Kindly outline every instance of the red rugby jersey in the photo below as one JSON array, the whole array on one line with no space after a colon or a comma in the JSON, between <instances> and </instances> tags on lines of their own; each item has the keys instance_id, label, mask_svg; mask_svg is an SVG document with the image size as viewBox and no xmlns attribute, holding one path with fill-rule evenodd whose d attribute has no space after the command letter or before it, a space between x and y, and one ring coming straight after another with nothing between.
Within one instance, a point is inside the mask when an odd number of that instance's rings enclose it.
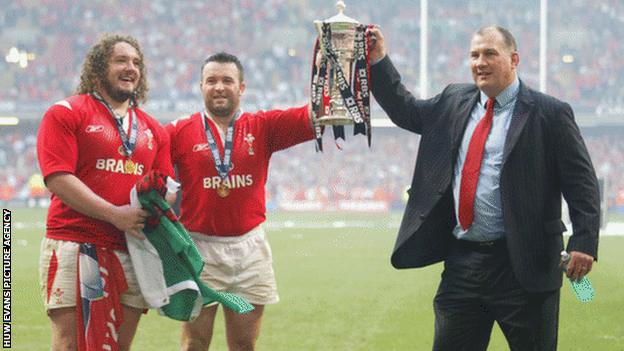
<instances>
[{"instance_id":1,"label":"red rugby jersey","mask_svg":"<svg viewBox=\"0 0 624 351\"><path fill-rule=\"evenodd\" d=\"M308 115L308 106L284 110L262 111L255 113L244 113L236 120L233 138L232 163L233 167L226 180L230 188L229 196L222 198L217 195L216 190L222 180L218 175L204 129L203 115L199 112L187 117L179 119L165 126L171 140L172 162L177 166L178 178L182 186L182 194L180 220L189 231L216 236L238 236L244 234L265 221L265 187L270 157L275 152L314 138L314 134ZM223 158L223 144L216 125L212 120L207 120Z\"/></svg>"},{"instance_id":2,"label":"red rugby jersey","mask_svg":"<svg viewBox=\"0 0 624 351\"><path fill-rule=\"evenodd\" d=\"M174 176L170 158L168 135L157 121L138 108L133 108L129 116L138 122L138 130L136 146L131 158L135 167L126 167L126 160L116 123L106 107L90 95L84 94L70 97L55 104L48 109L44 116L38 131L37 144L38 161L44 178L56 172L66 172L74 175L99 196L115 205L129 204L129 193L134 184L153 168L159 170L167 175ZM46 236L53 239L80 242L86 242L121 250L127 250L123 233L109 223L88 217L67 206L56 196L52 195L52 200L48 212Z\"/></svg>"}]
</instances>

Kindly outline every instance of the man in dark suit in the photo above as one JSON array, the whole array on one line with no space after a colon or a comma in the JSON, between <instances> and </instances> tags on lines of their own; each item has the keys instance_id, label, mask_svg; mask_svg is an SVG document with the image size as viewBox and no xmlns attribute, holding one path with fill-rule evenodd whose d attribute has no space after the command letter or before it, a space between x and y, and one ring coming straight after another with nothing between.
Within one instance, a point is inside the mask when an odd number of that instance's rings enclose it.
<instances>
[{"instance_id":1,"label":"man in dark suit","mask_svg":"<svg viewBox=\"0 0 624 351\"><path fill-rule=\"evenodd\" d=\"M530 89L517 78L516 70L519 60L515 40L509 31L497 26L483 27L473 35L470 50L470 66L475 84L451 84L431 100L419 100L407 91L385 50L383 35L377 27L371 30L374 38L371 53L372 93L392 121L400 127L421 135L420 145L407 205L391 260L395 268L423 267L444 260L444 270L434 302L435 320L434 350L486 350L494 321L499 324L512 350L556 350L560 291L562 275L559 265L565 227L561 219L561 195L567 200L573 229L567 248L572 257L566 274L578 280L590 271L597 254L599 223L599 194L596 176L569 104Z\"/></svg>"}]
</instances>

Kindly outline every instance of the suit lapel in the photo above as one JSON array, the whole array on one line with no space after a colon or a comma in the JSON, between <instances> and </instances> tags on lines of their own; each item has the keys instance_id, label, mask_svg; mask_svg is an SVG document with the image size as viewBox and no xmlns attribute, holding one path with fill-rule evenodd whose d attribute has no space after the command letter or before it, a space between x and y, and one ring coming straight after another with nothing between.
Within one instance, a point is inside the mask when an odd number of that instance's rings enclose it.
<instances>
[{"instance_id":1,"label":"suit lapel","mask_svg":"<svg viewBox=\"0 0 624 351\"><path fill-rule=\"evenodd\" d=\"M452 160L454 165L457 157L457 153L468 121L471 113L479 98L479 90L475 88L475 92L471 92L463 96L459 101L458 108L454 115L456 116L453 120L452 149Z\"/></svg>"},{"instance_id":2,"label":"suit lapel","mask_svg":"<svg viewBox=\"0 0 624 351\"><path fill-rule=\"evenodd\" d=\"M509 129L506 138L503 157L503 165L504 165L510 153L516 144L529 117L529 115L533 102L529 89L520 81L520 86Z\"/></svg>"}]
</instances>

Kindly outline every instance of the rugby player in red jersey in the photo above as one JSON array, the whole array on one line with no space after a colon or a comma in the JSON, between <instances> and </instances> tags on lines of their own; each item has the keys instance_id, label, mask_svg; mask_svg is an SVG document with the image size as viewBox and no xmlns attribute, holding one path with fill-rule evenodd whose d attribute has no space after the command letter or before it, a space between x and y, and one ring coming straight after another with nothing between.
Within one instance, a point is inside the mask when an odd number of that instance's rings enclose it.
<instances>
[{"instance_id":1,"label":"rugby player in red jersey","mask_svg":"<svg viewBox=\"0 0 624 351\"><path fill-rule=\"evenodd\" d=\"M182 193L180 219L196 243L206 263L201 278L207 285L217 290L236 293L255 305L255 310L251 314L240 315L224 308L227 342L230 350L253 350L259 334L264 305L278 302L278 297L270 248L261 224L265 221L265 187L270 157L275 152L315 138L307 106L283 110L261 111L253 113L240 111L240 99L245 90L242 65L236 56L225 53L219 53L207 58L202 67L200 85L205 105L205 110L177 120L165 126L171 138L172 161L177 166L178 178L182 186ZM207 350L210 344L217 305L205 307L197 319L182 326L182 350Z\"/></svg>"},{"instance_id":2,"label":"rugby player in red jersey","mask_svg":"<svg viewBox=\"0 0 624 351\"><path fill-rule=\"evenodd\" d=\"M108 289L115 281L128 290L120 289L117 306L120 313L109 317L120 326L116 331L100 330L104 337L115 339L102 341L118 344L119 349L125 350L129 348L142 312L147 306L140 292L127 251L124 232L142 237L141 230L148 215L147 211L129 206L129 193L134 184L151 170L156 170L166 175L174 176L170 159L168 135L157 121L138 108L138 103L145 101L148 89L143 55L136 40L132 37L108 34L92 47L84 62L77 94L56 103L48 109L44 116L38 133L37 148L39 162L46 184L53 197L48 213L46 233L41 249L40 278L45 306L51 323L52 335L51 350L75 350L80 347L77 341L77 260L80 244L90 243L97 247L104 288ZM102 270L102 264L110 264L124 273L116 275ZM108 251L110 260L101 262Z\"/></svg>"}]
</instances>

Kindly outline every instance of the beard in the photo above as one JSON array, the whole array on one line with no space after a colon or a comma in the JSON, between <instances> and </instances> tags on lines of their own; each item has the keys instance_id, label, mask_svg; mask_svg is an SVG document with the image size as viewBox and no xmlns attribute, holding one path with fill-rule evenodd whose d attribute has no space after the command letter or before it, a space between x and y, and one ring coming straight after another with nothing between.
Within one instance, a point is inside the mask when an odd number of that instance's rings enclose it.
<instances>
[{"instance_id":1,"label":"beard","mask_svg":"<svg viewBox=\"0 0 624 351\"><path fill-rule=\"evenodd\" d=\"M107 95L115 101L121 103L122 103L130 99L135 95L135 91L130 91L118 89L112 86L108 79L103 79L102 86Z\"/></svg>"},{"instance_id":2,"label":"beard","mask_svg":"<svg viewBox=\"0 0 624 351\"><path fill-rule=\"evenodd\" d=\"M214 102L209 102L207 105L207 109L210 113L212 116L224 118L229 117L235 112L234 104L229 98L225 98L227 99L227 103L223 105L215 106Z\"/></svg>"}]
</instances>

